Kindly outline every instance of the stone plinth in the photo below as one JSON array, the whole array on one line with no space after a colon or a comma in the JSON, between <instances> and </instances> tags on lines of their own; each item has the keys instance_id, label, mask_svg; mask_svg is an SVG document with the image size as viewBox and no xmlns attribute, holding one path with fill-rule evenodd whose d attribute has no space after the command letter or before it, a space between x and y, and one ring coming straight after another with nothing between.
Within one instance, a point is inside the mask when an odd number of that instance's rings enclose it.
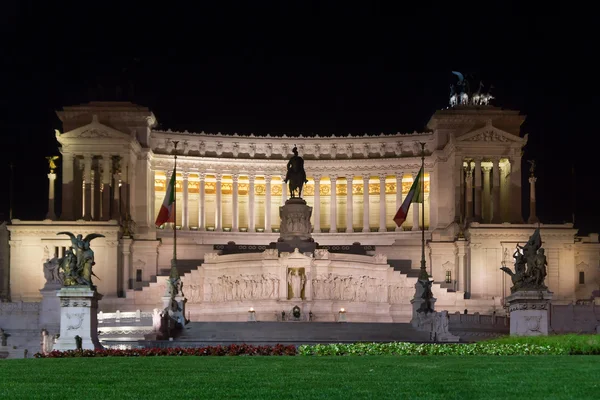
<instances>
[{"instance_id":1,"label":"stone plinth","mask_svg":"<svg viewBox=\"0 0 600 400\"><path fill-rule=\"evenodd\" d=\"M98 301L104 297L95 290L87 286L71 286L62 288L58 291L57 296L60 300L60 336L57 342L54 346L54 350L64 351L77 349L76 336L82 337L82 349L103 349L98 338L98 323L97 319Z\"/></svg>"},{"instance_id":2,"label":"stone plinth","mask_svg":"<svg viewBox=\"0 0 600 400\"><path fill-rule=\"evenodd\" d=\"M429 290L423 281L418 280L415 284L415 296L411 299L412 311L412 316L411 323L415 328L420 329L427 325L427 329L432 329L428 327L431 325L428 319L423 317L434 312L434 308L436 300L432 295L429 285ZM431 285L431 281L425 283ZM425 293L429 291L429 296Z\"/></svg>"},{"instance_id":3,"label":"stone plinth","mask_svg":"<svg viewBox=\"0 0 600 400\"><path fill-rule=\"evenodd\" d=\"M549 319L548 314L553 293L546 290L542 291L517 291L506 298L509 304L510 320L510 334L518 336L531 336L548 335L549 327Z\"/></svg>"},{"instance_id":4,"label":"stone plinth","mask_svg":"<svg viewBox=\"0 0 600 400\"><path fill-rule=\"evenodd\" d=\"M44 288L40 290L42 297L40 304L39 324L41 328L45 328L52 334L58 333L60 329L61 315L61 303L60 299L57 295L61 287L60 284L51 284L47 283Z\"/></svg>"},{"instance_id":5,"label":"stone plinth","mask_svg":"<svg viewBox=\"0 0 600 400\"><path fill-rule=\"evenodd\" d=\"M292 198L287 200L284 206L280 207L280 216L281 220L280 231L280 241L290 241L294 240L311 241L311 225L310 220L312 212L312 208L307 205L306 201L300 198Z\"/></svg>"},{"instance_id":6,"label":"stone plinth","mask_svg":"<svg viewBox=\"0 0 600 400\"><path fill-rule=\"evenodd\" d=\"M276 243L276 247L279 252L292 252L297 248L301 253L314 252L317 244L313 241L311 233L312 228L310 222L312 211L312 207L307 206L306 201L300 198L292 198L287 200L284 206L280 207L280 216L281 220L280 229L280 237Z\"/></svg>"},{"instance_id":7,"label":"stone plinth","mask_svg":"<svg viewBox=\"0 0 600 400\"><path fill-rule=\"evenodd\" d=\"M176 321L176 326L173 328L179 329L183 328L186 324L185 315L185 306L187 299L183 296L174 296L173 298L170 296L163 296L162 298L163 308L174 321Z\"/></svg>"}]
</instances>

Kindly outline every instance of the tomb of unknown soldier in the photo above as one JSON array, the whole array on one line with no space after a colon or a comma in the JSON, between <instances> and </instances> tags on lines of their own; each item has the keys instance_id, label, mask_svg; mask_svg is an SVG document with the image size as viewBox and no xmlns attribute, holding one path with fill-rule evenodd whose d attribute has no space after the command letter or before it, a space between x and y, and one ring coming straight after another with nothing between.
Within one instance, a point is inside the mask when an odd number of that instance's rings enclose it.
<instances>
[{"instance_id":1,"label":"tomb of unknown soldier","mask_svg":"<svg viewBox=\"0 0 600 400\"><path fill-rule=\"evenodd\" d=\"M594 298L598 291L600 248L597 234L580 237L572 224L543 224L535 215L535 162L523 174L522 152L528 138L520 132L525 115L490 105L491 94L452 91L449 107L435 112L422 132L370 135L333 136L324 134L307 136L234 134L157 130L157 117L148 108L127 102L97 102L65 107L57 112L63 128L55 133L61 157L49 157L48 219L37 221L13 220L0 226L0 327L6 333L0 355L15 357L50 349L184 345L220 343L306 343L340 341L471 341L509 334L544 334L570 331L595 332L599 325ZM530 194L529 215L522 215L522 192ZM62 193L61 207L54 203L57 191ZM57 162L63 183L57 187Z\"/></svg>"}]
</instances>

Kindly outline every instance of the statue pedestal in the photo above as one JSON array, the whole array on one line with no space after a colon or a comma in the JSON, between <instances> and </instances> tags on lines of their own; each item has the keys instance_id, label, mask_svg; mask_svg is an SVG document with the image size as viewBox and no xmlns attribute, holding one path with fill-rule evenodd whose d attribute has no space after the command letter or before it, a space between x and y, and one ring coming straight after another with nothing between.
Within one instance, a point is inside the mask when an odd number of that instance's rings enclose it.
<instances>
[{"instance_id":1,"label":"statue pedestal","mask_svg":"<svg viewBox=\"0 0 600 400\"><path fill-rule=\"evenodd\" d=\"M40 290L42 297L40 305L39 326L48 330L52 334L59 333L61 321L61 302L57 294L61 288L61 284L55 284L47 283L44 288Z\"/></svg>"},{"instance_id":2,"label":"statue pedestal","mask_svg":"<svg viewBox=\"0 0 600 400\"><path fill-rule=\"evenodd\" d=\"M523 336L531 336L548 335L549 327L549 321L548 314L553 293L546 290L541 291L517 291L506 298L509 305L510 319L510 335Z\"/></svg>"},{"instance_id":3,"label":"statue pedestal","mask_svg":"<svg viewBox=\"0 0 600 400\"><path fill-rule=\"evenodd\" d=\"M310 219L312 212L312 208L307 205L306 201L300 198L291 198L286 201L284 206L280 207L280 216L281 220L280 233L280 241L290 241L296 239L307 241L312 240Z\"/></svg>"},{"instance_id":4,"label":"statue pedestal","mask_svg":"<svg viewBox=\"0 0 600 400\"><path fill-rule=\"evenodd\" d=\"M437 299L431 296L424 296L428 290L424 284L418 279L415 286L415 295L413 299L411 299L412 313L411 325L415 328L421 330L431 330L432 326L433 320L429 321L430 318L424 318L434 314L434 306ZM427 309L430 311L423 311Z\"/></svg>"},{"instance_id":5,"label":"statue pedestal","mask_svg":"<svg viewBox=\"0 0 600 400\"><path fill-rule=\"evenodd\" d=\"M61 288L56 295L60 300L60 337L54 346L54 350L64 351L77 349L76 336L81 337L82 341L81 345L82 349L87 349L91 350L103 348L98 339L98 326L97 317L98 301L104 297L95 290L87 286L70 286Z\"/></svg>"},{"instance_id":6,"label":"statue pedestal","mask_svg":"<svg viewBox=\"0 0 600 400\"><path fill-rule=\"evenodd\" d=\"M293 252L296 247L300 253L313 252L316 248L316 243L313 241L311 233L312 228L310 221L312 212L312 208L306 204L306 201L300 198L289 198L286 202L284 206L280 207L280 216L281 220L280 229L280 237L276 245L279 252Z\"/></svg>"},{"instance_id":7,"label":"statue pedestal","mask_svg":"<svg viewBox=\"0 0 600 400\"><path fill-rule=\"evenodd\" d=\"M184 327L186 323L185 316L185 306L187 299L183 296L178 295L173 297L169 296L163 296L162 298L163 308L168 314L176 323L176 329L180 329Z\"/></svg>"}]
</instances>

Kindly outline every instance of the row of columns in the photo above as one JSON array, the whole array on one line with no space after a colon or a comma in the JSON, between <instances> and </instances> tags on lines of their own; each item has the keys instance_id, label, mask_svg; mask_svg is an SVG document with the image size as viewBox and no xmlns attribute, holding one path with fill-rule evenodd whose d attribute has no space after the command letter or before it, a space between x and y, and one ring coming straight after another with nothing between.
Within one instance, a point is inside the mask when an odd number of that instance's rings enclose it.
<instances>
[{"instance_id":1,"label":"row of columns","mask_svg":"<svg viewBox=\"0 0 600 400\"><path fill-rule=\"evenodd\" d=\"M121 210L125 210L128 205L129 189L127 174L122 174L118 166L121 161L122 157L117 155L104 154L100 156L92 154L83 154L63 153L63 180L62 201L63 205L61 219L66 220L75 220L80 218L86 220L105 220L114 219L119 220L121 216ZM49 206L53 212L53 192L51 203L49 199ZM53 181L49 173L50 185L53 186ZM95 158L97 162L94 167ZM49 212L49 217L53 213Z\"/></svg>"},{"instance_id":2,"label":"row of columns","mask_svg":"<svg viewBox=\"0 0 600 400\"><path fill-rule=\"evenodd\" d=\"M189 230L189 173L184 171L182 175L182 203L179 207L182 214L182 230ZM314 220L313 233L321 233L321 222L320 218L321 208L320 200L321 174L313 175L314 183L314 199L313 210ZM386 214L385 188L386 174L379 174L380 195L379 212L379 232L387 232L386 222L394 216ZM329 176L331 188L330 193L330 232L337 233L337 199L336 186L339 175L333 174ZM232 174L232 232L239 232L239 209L238 192L239 174ZM216 222L215 231L223 231L222 188L222 174L214 174L216 181L216 207L215 212ZM205 185L206 173L199 173L199 213L198 230L206 230ZM363 174L362 179L364 188L363 193L363 232L370 232L369 201L369 192L368 187L371 174ZM249 184L248 218L249 222L248 232L255 232L255 176L248 176ZM270 211L272 206L271 195L272 176L265 175L265 231L269 233L272 229L271 215ZM347 183L347 189L346 214L350 219L353 214L353 195L352 188L354 176L345 176ZM396 178L396 209L400 208L403 200L402 195L402 185L403 173L397 173ZM413 205L413 230L420 230L419 207ZM287 184L282 182L282 199L287 200ZM347 225L346 232L350 233L354 231L351 223ZM171 180L172 171L168 171L166 182ZM411 177L416 178L417 172L413 172ZM396 231L401 231L402 227L396 227Z\"/></svg>"},{"instance_id":3,"label":"row of columns","mask_svg":"<svg viewBox=\"0 0 600 400\"><path fill-rule=\"evenodd\" d=\"M502 188L504 185L504 190L508 190L508 184L505 180L501 180L501 176L505 175L500 166L500 158L495 158L491 160L492 166L486 165L482 165L482 158L471 160L467 160L466 166L461 166L460 176L464 176L465 192L465 215L468 220L476 220L486 222L499 223L503 222L502 209Z\"/></svg>"}]
</instances>

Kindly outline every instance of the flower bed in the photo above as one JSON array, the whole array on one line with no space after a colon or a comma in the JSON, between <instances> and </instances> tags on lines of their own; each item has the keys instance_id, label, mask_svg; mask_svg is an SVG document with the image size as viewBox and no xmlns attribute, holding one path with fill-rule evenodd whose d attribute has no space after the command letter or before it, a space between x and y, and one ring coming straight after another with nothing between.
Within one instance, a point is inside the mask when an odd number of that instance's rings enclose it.
<instances>
[{"instance_id":1,"label":"flower bed","mask_svg":"<svg viewBox=\"0 0 600 400\"><path fill-rule=\"evenodd\" d=\"M36 358L62 358L85 357L142 357L165 356L283 356L287 355L292 356L297 354L296 346L290 345L287 346L279 344L272 346L256 346L244 344L232 344L225 346L210 346L194 348L153 348L131 349L123 349L85 350L53 351L47 354L37 353L33 356Z\"/></svg>"},{"instance_id":2,"label":"flower bed","mask_svg":"<svg viewBox=\"0 0 600 400\"><path fill-rule=\"evenodd\" d=\"M510 337L477 343L465 344L420 344L400 342L384 343L324 344L295 346L291 345L259 346L243 344L239 345L235 344L224 346L211 346L195 348L161 348L120 350L116 349L72 351L54 351L45 355L40 353L34 354L35 358L103 357L139 357L162 356L289 356L297 355L308 356L338 356L393 355L397 356L438 355L496 355L500 356L515 355L600 355L600 335L562 335L543 337Z\"/></svg>"}]
</instances>

